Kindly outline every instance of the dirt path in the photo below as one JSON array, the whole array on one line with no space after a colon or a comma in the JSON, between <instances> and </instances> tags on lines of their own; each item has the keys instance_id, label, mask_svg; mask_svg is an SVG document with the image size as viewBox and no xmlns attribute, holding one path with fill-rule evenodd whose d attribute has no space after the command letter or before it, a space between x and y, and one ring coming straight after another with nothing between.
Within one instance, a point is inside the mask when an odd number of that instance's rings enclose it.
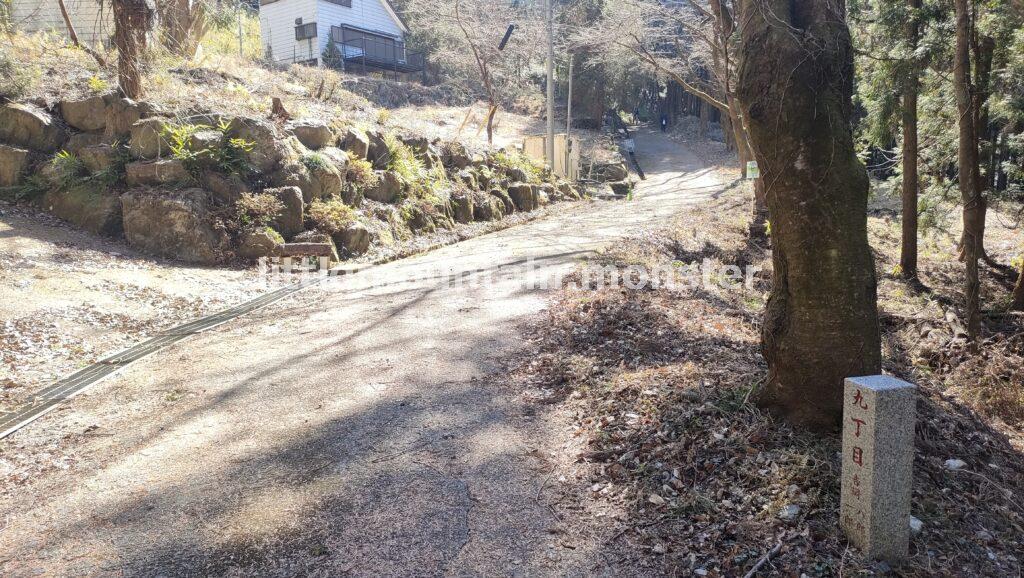
<instances>
[{"instance_id":1,"label":"dirt path","mask_svg":"<svg viewBox=\"0 0 1024 578\"><path fill-rule=\"evenodd\" d=\"M180 344L128 368L123 374L90 390L0 444L0 466L9 470L45 465L42 475L0 488L0 575L208 575L213 574L435 576L600 575L602 526L559 515L550 503L556 491L558 454L573 438L558 415L540 415L503 381L503 363L522 349L518 325L544 308L546 293L528 281L551 279L570 271L580 258L644 225L672 214L719 192L722 185L686 151L659 135L644 133L638 137L638 153L649 177L630 202L584 204L568 212L329 283Z\"/></svg>"}]
</instances>

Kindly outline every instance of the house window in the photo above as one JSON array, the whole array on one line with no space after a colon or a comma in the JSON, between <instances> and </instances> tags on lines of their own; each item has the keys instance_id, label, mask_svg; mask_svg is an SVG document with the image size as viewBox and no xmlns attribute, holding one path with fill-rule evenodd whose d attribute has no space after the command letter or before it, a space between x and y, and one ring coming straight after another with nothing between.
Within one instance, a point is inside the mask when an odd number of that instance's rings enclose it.
<instances>
[{"instance_id":1,"label":"house window","mask_svg":"<svg viewBox=\"0 0 1024 578\"><path fill-rule=\"evenodd\" d=\"M336 4L342 6L351 8L352 6L352 0L325 0L328 2Z\"/></svg>"},{"instance_id":2,"label":"house window","mask_svg":"<svg viewBox=\"0 0 1024 578\"><path fill-rule=\"evenodd\" d=\"M295 40L301 40L315 38L317 37L317 30L315 22L295 26Z\"/></svg>"}]
</instances>

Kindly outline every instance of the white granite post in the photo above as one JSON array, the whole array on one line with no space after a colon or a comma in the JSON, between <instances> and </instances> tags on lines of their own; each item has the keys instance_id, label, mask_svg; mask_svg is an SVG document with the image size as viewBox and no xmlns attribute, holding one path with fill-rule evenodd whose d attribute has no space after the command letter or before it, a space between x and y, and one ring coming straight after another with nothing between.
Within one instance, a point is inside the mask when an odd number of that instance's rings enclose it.
<instances>
[{"instance_id":1,"label":"white granite post","mask_svg":"<svg viewBox=\"0 0 1024 578\"><path fill-rule=\"evenodd\" d=\"M889 376L873 376L849 378L845 381L841 506L841 526L852 544L871 557L897 564L907 556L910 536L910 507L916 412L916 389L914 385Z\"/></svg>"}]
</instances>

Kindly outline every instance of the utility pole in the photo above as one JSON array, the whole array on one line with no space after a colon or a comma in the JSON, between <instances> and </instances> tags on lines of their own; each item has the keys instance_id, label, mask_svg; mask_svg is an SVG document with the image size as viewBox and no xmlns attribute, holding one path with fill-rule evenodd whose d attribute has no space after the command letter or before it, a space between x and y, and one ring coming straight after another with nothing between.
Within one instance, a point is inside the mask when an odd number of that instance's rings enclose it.
<instances>
[{"instance_id":1,"label":"utility pole","mask_svg":"<svg viewBox=\"0 0 1024 578\"><path fill-rule=\"evenodd\" d=\"M572 118L573 81L574 73L574 54L570 51L569 56L568 85L567 110L566 129L566 166L568 172L568 161L571 156L572 148L571 132Z\"/></svg>"},{"instance_id":2,"label":"utility pole","mask_svg":"<svg viewBox=\"0 0 1024 578\"><path fill-rule=\"evenodd\" d=\"M554 0L547 0L548 47L547 78L547 125L546 156L550 169L554 170L555 165L554 156L555 145L554 140L554 10L553 6Z\"/></svg>"}]
</instances>

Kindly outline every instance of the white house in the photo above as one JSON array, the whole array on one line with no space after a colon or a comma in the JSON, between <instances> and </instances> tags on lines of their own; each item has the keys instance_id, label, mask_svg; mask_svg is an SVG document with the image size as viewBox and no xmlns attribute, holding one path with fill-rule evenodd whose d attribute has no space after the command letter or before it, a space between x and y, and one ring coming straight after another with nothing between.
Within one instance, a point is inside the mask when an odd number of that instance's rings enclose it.
<instances>
[{"instance_id":1,"label":"white house","mask_svg":"<svg viewBox=\"0 0 1024 578\"><path fill-rule=\"evenodd\" d=\"M358 72L383 72L403 76L423 70L423 59L421 54L408 52L405 47L405 36L408 30L388 0L260 0L260 22L263 42L267 57L276 62L301 63L330 66Z\"/></svg>"},{"instance_id":2,"label":"white house","mask_svg":"<svg viewBox=\"0 0 1024 578\"><path fill-rule=\"evenodd\" d=\"M89 45L101 44L110 45L114 30L111 6L109 0L63 0L80 42ZM67 37L67 30L57 0L11 0L11 21L15 30L32 33L42 31L46 31Z\"/></svg>"}]
</instances>

